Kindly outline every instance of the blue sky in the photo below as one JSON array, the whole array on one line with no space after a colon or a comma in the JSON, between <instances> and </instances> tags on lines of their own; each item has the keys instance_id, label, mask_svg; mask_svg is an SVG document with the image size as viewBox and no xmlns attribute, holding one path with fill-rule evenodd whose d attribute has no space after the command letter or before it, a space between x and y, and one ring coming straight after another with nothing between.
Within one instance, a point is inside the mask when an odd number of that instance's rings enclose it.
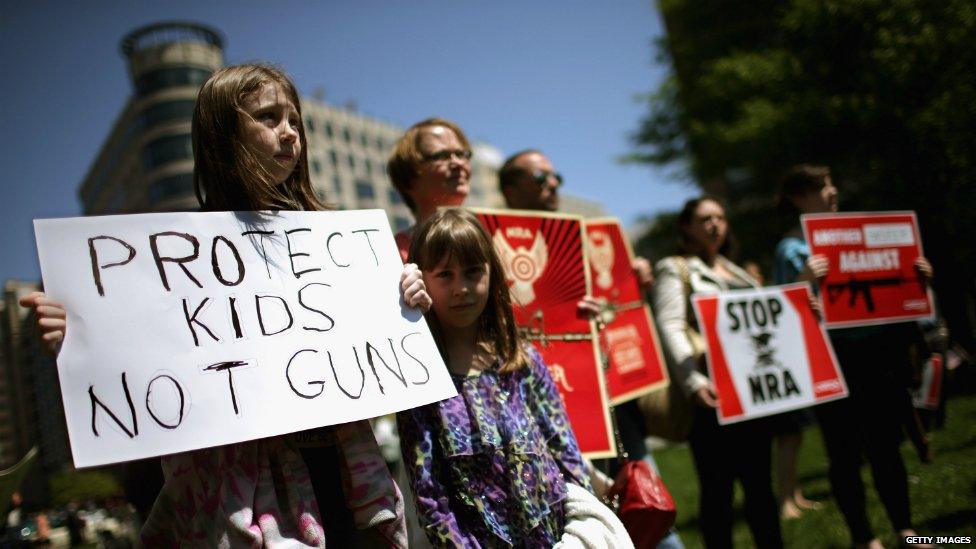
<instances>
[{"instance_id":1,"label":"blue sky","mask_svg":"<svg viewBox=\"0 0 976 549\"><path fill-rule=\"evenodd\" d=\"M261 60L278 64L291 74L305 96L321 87L329 103L355 102L361 112L404 126L435 114L457 121L473 139L490 142L506 154L528 147L542 148L566 178L566 191L601 202L627 225L642 215L679 207L695 190L670 170L619 164L615 158L630 151L628 138L647 109L634 98L655 88L667 69L656 63L651 41L664 31L652 1L588 2L582 1L404 2L363 0L343 2L54 2L13 2L0 11L0 70L5 82L0 108L6 131L0 132L3 166L0 208L6 227L0 264L0 279L39 277L31 219L80 215L76 190L132 90L118 45L121 38L135 27L162 20L189 20L216 27L224 34L227 63Z\"/></svg>"}]
</instances>

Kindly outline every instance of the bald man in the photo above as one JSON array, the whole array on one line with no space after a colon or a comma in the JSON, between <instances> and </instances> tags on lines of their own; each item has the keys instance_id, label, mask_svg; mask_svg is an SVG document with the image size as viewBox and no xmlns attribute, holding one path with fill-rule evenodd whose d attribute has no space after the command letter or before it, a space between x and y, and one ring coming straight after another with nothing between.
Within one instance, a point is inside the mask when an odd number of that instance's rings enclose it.
<instances>
[{"instance_id":1,"label":"bald man","mask_svg":"<svg viewBox=\"0 0 976 549\"><path fill-rule=\"evenodd\" d=\"M508 208L517 209L556 212L559 208L559 190L563 183L563 176L555 170L550 160L538 149L526 149L510 156L499 169L499 184ZM649 290L653 282L653 277L650 262L644 258L638 257L631 263L639 282L643 290ZM588 295L580 307L594 314L599 313L600 306Z\"/></svg>"},{"instance_id":2,"label":"bald man","mask_svg":"<svg viewBox=\"0 0 976 549\"><path fill-rule=\"evenodd\" d=\"M559 190L563 183L563 176L555 170L550 160L538 149L527 149L511 155L499 170L499 182L507 207L514 209L557 212L559 208ZM636 405L636 399L617 406L617 424L625 450L628 454L629 459L645 459L653 464L653 460L644 443L645 435L642 416ZM631 263L642 289L648 291L653 283L652 269L649 261L642 257L638 257ZM606 305L605 300L599 300L588 295L578 303L579 309L594 316L599 315ZM673 528L658 545L658 549L683 549L683 544ZM604 469L613 477L619 468L614 460L605 460Z\"/></svg>"}]
</instances>

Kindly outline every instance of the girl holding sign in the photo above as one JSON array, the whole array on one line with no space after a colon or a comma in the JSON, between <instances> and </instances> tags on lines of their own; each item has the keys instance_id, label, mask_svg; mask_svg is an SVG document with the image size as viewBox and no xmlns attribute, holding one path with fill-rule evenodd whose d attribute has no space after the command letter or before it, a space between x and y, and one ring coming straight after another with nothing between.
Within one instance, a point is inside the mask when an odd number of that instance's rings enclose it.
<instances>
[{"instance_id":1,"label":"girl holding sign","mask_svg":"<svg viewBox=\"0 0 976 549\"><path fill-rule=\"evenodd\" d=\"M306 432L162 457L165 482L141 533L147 547L196 546L283 546L296 547L359 546L381 537L385 545L403 547L406 541L401 497L381 455L367 421L360 421ZM307 147L298 95L294 84L276 67L249 64L225 68L213 74L200 90L193 115L194 184L204 211L260 210L323 210L312 189L307 166ZM66 334L65 309L39 292L21 299L21 305L35 308L43 340L55 351ZM407 265L400 281L406 304L427 309L431 302L417 267Z\"/></svg>"},{"instance_id":2,"label":"girl holding sign","mask_svg":"<svg viewBox=\"0 0 976 549\"><path fill-rule=\"evenodd\" d=\"M558 390L539 354L518 335L503 268L483 227L473 214L457 208L439 210L418 226L408 256L420 266L434 303L427 317L458 392L459 396L398 414L402 453L416 497L419 520L432 544L438 547L470 547L507 545L551 547L562 538L567 521L565 502L579 493L598 507L610 511L590 494L590 481ZM625 541L629 539L617 520L610 514Z\"/></svg>"},{"instance_id":3,"label":"girl holding sign","mask_svg":"<svg viewBox=\"0 0 976 549\"><path fill-rule=\"evenodd\" d=\"M707 547L732 547L732 511L734 480L740 480L745 496L745 515L757 548L782 547L782 542L776 502L771 487L771 431L763 418L724 426L717 423L718 397L712 381L706 376L704 351L696 340L696 321L690 301L691 294L759 287L758 283L745 271L725 257L731 247L724 207L716 200L706 196L687 201L678 217L682 255L665 258L656 264L653 297L655 317L673 376L671 382L679 384L696 405L689 439L699 480L701 530Z\"/></svg>"},{"instance_id":4,"label":"girl holding sign","mask_svg":"<svg viewBox=\"0 0 976 549\"><path fill-rule=\"evenodd\" d=\"M850 392L849 397L814 407L830 461L829 474L832 491L843 514L856 547L882 548L880 540L874 536L866 511L865 490L860 470L862 451L871 465L876 490L898 535L902 537L915 535L911 520L907 475L900 451L903 411L912 407L908 389L909 347L919 336L918 328L909 323L830 330L830 338ZM796 219L799 214L838 212L838 192L832 181L829 168L825 166L799 165L792 168L783 178L780 199L782 209ZM776 249L775 274L777 284L807 280L817 288L830 267L826 256L812 255L798 225L781 240ZM932 267L923 257L914 264L921 278L927 281L932 275Z\"/></svg>"}]
</instances>

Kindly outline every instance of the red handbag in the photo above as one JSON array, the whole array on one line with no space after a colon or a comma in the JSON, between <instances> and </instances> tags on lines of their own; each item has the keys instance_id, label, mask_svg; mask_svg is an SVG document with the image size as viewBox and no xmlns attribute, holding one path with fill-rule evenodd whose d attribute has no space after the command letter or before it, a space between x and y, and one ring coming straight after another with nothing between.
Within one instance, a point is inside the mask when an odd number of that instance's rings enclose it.
<instances>
[{"instance_id":1,"label":"red handbag","mask_svg":"<svg viewBox=\"0 0 976 549\"><path fill-rule=\"evenodd\" d=\"M665 536L675 521L676 509L673 499L659 475L644 460L633 460L625 463L620 470L608 495L617 502L617 514L630 536L637 549L654 548Z\"/></svg>"}]
</instances>

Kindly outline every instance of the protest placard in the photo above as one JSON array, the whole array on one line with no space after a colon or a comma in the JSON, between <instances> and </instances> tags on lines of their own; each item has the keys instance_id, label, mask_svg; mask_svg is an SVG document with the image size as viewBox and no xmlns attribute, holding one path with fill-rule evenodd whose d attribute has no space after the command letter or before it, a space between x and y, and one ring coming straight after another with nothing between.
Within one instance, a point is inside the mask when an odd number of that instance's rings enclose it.
<instances>
[{"instance_id":1,"label":"protest placard","mask_svg":"<svg viewBox=\"0 0 976 549\"><path fill-rule=\"evenodd\" d=\"M590 285L589 274L585 266L582 221L579 217L530 211L472 209L485 226L506 269L513 299L516 321L522 331L542 354L561 392L569 418L583 453L592 458L616 456L615 442L609 416L609 404L598 352L596 329L592 321L578 314L576 303L588 293Z\"/></svg>"},{"instance_id":2,"label":"protest placard","mask_svg":"<svg viewBox=\"0 0 976 549\"><path fill-rule=\"evenodd\" d=\"M848 396L847 387L825 332L810 307L808 286L804 283L781 286L741 290L693 296L695 312L706 343L708 371L719 397L718 419L720 424L728 424L802 408Z\"/></svg>"},{"instance_id":3,"label":"protest placard","mask_svg":"<svg viewBox=\"0 0 976 549\"><path fill-rule=\"evenodd\" d=\"M174 213L35 220L35 232L46 293L65 304L69 329L58 359L60 383L75 466L86 467L228 444L378 416L448 398L457 394L421 313L403 305L399 288L402 266L384 211L254 213L250 212Z\"/></svg>"},{"instance_id":4,"label":"protest placard","mask_svg":"<svg viewBox=\"0 0 976 549\"><path fill-rule=\"evenodd\" d=\"M592 296L607 299L609 316L604 328L600 331L601 341L609 362L606 372L606 380L611 402L615 406L667 385L668 379L651 315L632 267L634 255L617 219L603 218L585 220L587 259L591 270Z\"/></svg>"},{"instance_id":5,"label":"protest placard","mask_svg":"<svg viewBox=\"0 0 976 549\"><path fill-rule=\"evenodd\" d=\"M819 289L820 299L824 309L825 322L828 328L873 325L932 318L934 312L932 295L914 268L914 261L923 255L920 235L914 212L882 212L878 213L844 213L806 214L801 216L801 224L812 254L822 254L828 258L829 270Z\"/></svg>"}]
</instances>

